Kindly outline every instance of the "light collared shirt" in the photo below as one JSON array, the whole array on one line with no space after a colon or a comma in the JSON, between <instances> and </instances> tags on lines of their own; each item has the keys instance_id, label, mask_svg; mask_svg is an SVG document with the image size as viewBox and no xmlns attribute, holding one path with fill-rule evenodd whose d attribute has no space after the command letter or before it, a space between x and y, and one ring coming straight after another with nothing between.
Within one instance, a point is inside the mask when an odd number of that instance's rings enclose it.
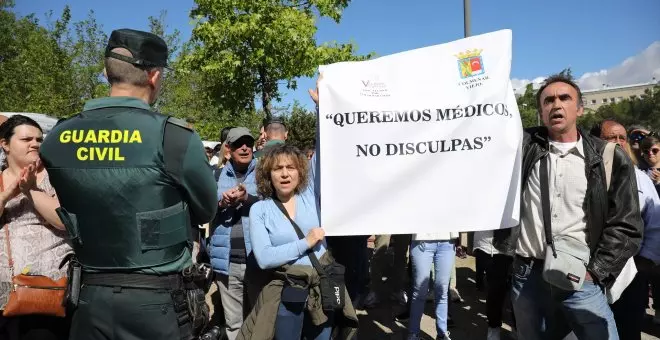
<instances>
[{"instance_id":1,"label":"light collared shirt","mask_svg":"<svg viewBox=\"0 0 660 340\"><path fill-rule=\"evenodd\" d=\"M569 143L550 142L549 157L543 159L536 163L528 179L527 186L523 193L521 215L521 234L517 241L516 254L525 257L544 259L545 255L546 242L542 214L540 182L540 161L549 161L548 173L552 234L571 236L587 244L587 235L585 207L585 199L587 188L587 180L585 172L585 158L582 137L577 142Z\"/></svg>"},{"instance_id":2,"label":"light collared shirt","mask_svg":"<svg viewBox=\"0 0 660 340\"><path fill-rule=\"evenodd\" d=\"M644 234L643 241L640 252L640 255L655 262L656 264L660 264L660 200L654 184L646 173L636 168L635 171L637 183L641 213L644 223Z\"/></svg>"}]
</instances>

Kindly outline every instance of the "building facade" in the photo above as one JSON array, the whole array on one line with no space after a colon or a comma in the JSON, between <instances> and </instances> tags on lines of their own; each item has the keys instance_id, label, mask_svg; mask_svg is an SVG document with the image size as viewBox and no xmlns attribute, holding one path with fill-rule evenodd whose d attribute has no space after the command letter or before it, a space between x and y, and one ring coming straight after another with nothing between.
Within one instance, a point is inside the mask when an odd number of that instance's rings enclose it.
<instances>
[{"instance_id":1,"label":"building facade","mask_svg":"<svg viewBox=\"0 0 660 340\"><path fill-rule=\"evenodd\" d=\"M601 106L619 102L625 99L640 98L644 94L647 89L652 89L657 84L652 82L648 83L611 87L606 87L599 89L583 91L583 98L584 108L588 110L596 110Z\"/></svg>"}]
</instances>

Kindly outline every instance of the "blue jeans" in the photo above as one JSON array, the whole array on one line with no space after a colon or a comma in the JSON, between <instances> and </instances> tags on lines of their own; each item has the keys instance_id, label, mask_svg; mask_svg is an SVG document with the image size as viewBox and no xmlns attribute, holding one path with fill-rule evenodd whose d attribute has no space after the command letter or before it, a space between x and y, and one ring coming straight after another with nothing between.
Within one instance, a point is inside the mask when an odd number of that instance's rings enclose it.
<instances>
[{"instance_id":1,"label":"blue jeans","mask_svg":"<svg viewBox=\"0 0 660 340\"><path fill-rule=\"evenodd\" d=\"M438 335L444 336L447 332L448 298L448 292L450 281L451 273L455 258L455 245L453 241L413 241L410 248L413 276L412 292L409 325L409 332L417 335L420 331L420 324L428 291L430 278L430 272L432 264L434 265L434 275L435 311L436 327Z\"/></svg>"},{"instance_id":2,"label":"blue jeans","mask_svg":"<svg viewBox=\"0 0 660 340\"><path fill-rule=\"evenodd\" d=\"M613 314L608 304L607 299L601 288L592 282L586 281L580 290L573 292L563 290L546 283L542 276L543 260L533 260L529 261L516 256L513 265L512 292L512 300L519 340L561 340L572 330L579 340L618 340L619 338Z\"/></svg>"},{"instance_id":3,"label":"blue jeans","mask_svg":"<svg viewBox=\"0 0 660 340\"><path fill-rule=\"evenodd\" d=\"M284 303L280 303L277 315L275 329L275 340L296 340L300 339L311 340L329 340L331 335L333 320L333 315L328 315L328 321L324 324L316 326L311 322L311 318L307 317L305 309L307 302L294 303L290 302Z\"/></svg>"}]
</instances>

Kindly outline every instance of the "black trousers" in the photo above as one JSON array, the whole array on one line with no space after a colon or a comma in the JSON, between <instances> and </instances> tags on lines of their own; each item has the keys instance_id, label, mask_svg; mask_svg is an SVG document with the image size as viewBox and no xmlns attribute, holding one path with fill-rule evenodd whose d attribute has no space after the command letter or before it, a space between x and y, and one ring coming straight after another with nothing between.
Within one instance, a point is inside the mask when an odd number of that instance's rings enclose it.
<instances>
[{"instance_id":1,"label":"black trousers","mask_svg":"<svg viewBox=\"0 0 660 340\"><path fill-rule=\"evenodd\" d=\"M0 339L5 340L67 340L69 337L70 317L65 318L36 315L31 315L7 318L3 316L0 310Z\"/></svg>"},{"instance_id":2,"label":"black trousers","mask_svg":"<svg viewBox=\"0 0 660 340\"><path fill-rule=\"evenodd\" d=\"M616 323L620 340L640 340L648 301L649 283L660 278L660 266L655 266L652 261L639 256L636 256L635 261L638 271L634 279L623 292L620 297L611 307ZM654 294L654 303L657 308L656 298Z\"/></svg>"},{"instance_id":3,"label":"black trousers","mask_svg":"<svg viewBox=\"0 0 660 340\"><path fill-rule=\"evenodd\" d=\"M70 340L94 340L123 339L148 340L152 339L173 340L179 340L188 335L179 327L172 297L170 291L105 287L97 286L82 286L78 308L73 316Z\"/></svg>"},{"instance_id":4,"label":"black trousers","mask_svg":"<svg viewBox=\"0 0 660 340\"><path fill-rule=\"evenodd\" d=\"M487 304L486 302L488 325L492 328L498 328L502 326L503 312L505 306L505 302L511 288L511 273L513 260L512 256L498 254L491 256L482 251L481 253L490 259L483 259L488 262L485 270L487 281Z\"/></svg>"},{"instance_id":5,"label":"black trousers","mask_svg":"<svg viewBox=\"0 0 660 340\"><path fill-rule=\"evenodd\" d=\"M485 283L486 273L487 269L491 266L493 261L493 257L480 249L476 249L474 252L475 259L476 279L475 277L476 285L477 289L481 291L485 288Z\"/></svg>"},{"instance_id":6,"label":"black trousers","mask_svg":"<svg viewBox=\"0 0 660 340\"><path fill-rule=\"evenodd\" d=\"M345 285L351 299L354 301L359 294L363 294L368 291L369 275L368 242L369 236L336 236L327 238L328 247L337 262L345 266Z\"/></svg>"}]
</instances>

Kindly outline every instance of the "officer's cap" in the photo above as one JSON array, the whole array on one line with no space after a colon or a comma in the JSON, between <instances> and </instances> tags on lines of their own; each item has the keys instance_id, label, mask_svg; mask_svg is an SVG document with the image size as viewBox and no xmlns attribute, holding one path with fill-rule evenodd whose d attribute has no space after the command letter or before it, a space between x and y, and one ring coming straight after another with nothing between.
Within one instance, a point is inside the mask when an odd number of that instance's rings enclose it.
<instances>
[{"instance_id":1,"label":"officer's cap","mask_svg":"<svg viewBox=\"0 0 660 340\"><path fill-rule=\"evenodd\" d=\"M248 129L244 127L237 127L230 130L227 137L227 143L231 145L240 139L244 137L247 137L251 138L254 142L254 138Z\"/></svg>"},{"instance_id":2,"label":"officer's cap","mask_svg":"<svg viewBox=\"0 0 660 340\"><path fill-rule=\"evenodd\" d=\"M137 66L152 67L167 67L168 51L167 44L163 39L152 33L128 29L119 29L112 32L105 51L105 56L121 60ZM132 57L120 55L111 51L116 48L125 48L131 52Z\"/></svg>"},{"instance_id":3,"label":"officer's cap","mask_svg":"<svg viewBox=\"0 0 660 340\"><path fill-rule=\"evenodd\" d=\"M286 127L286 125L284 121L280 118L276 117L274 117L270 119L264 119L262 122L262 124L265 130L270 124L280 124Z\"/></svg>"}]
</instances>

